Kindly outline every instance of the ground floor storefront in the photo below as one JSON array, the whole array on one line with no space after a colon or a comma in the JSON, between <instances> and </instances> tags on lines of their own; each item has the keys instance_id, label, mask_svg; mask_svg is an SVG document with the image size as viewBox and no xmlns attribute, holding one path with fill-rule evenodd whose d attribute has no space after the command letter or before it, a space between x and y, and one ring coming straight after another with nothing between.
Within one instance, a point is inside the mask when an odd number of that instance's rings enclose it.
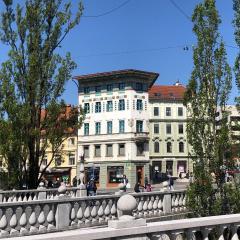
<instances>
[{"instance_id":1,"label":"ground floor storefront","mask_svg":"<svg viewBox=\"0 0 240 240\"><path fill-rule=\"evenodd\" d=\"M159 159L155 158L150 160L150 177L153 183L158 183L163 181L167 179L167 174L171 174L174 178L185 177L187 173L189 173L193 171L192 163L190 159L186 158L173 158Z\"/></svg>"},{"instance_id":2,"label":"ground floor storefront","mask_svg":"<svg viewBox=\"0 0 240 240\"><path fill-rule=\"evenodd\" d=\"M85 163L85 182L87 182L91 179L94 179L99 189L100 188L118 188L118 185L123 182L123 178L125 174L128 181L128 187L133 189L137 181L144 185L145 176L149 177L149 161L125 161L119 162L106 162L98 163L100 162L90 163Z\"/></svg>"}]
</instances>

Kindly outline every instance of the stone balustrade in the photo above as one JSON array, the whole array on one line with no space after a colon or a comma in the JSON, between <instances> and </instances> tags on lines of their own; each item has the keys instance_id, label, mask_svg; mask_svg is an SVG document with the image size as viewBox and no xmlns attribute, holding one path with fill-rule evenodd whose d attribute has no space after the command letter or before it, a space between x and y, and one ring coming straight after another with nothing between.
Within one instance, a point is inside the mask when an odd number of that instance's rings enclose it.
<instances>
[{"instance_id":1,"label":"stone balustrade","mask_svg":"<svg viewBox=\"0 0 240 240\"><path fill-rule=\"evenodd\" d=\"M104 195L88 197L77 197L77 193L72 195L67 188L63 191L60 191L53 197L42 199L39 198L39 194L42 193L41 190L34 191L34 195L38 197L31 202L30 199L31 193L28 197L28 201L23 201L24 197L20 196L14 200L0 203L0 238L51 232L54 231L60 231L68 229L74 229L93 226L106 225L109 220L119 219L118 218L117 202L121 195ZM137 205L136 203L137 208L133 211L136 218L144 218L159 217L173 214L186 212L185 203L185 191L168 191L166 192L156 192L134 193L130 194L136 199ZM54 194L50 192L49 196L54 196Z\"/></svg>"}]
</instances>

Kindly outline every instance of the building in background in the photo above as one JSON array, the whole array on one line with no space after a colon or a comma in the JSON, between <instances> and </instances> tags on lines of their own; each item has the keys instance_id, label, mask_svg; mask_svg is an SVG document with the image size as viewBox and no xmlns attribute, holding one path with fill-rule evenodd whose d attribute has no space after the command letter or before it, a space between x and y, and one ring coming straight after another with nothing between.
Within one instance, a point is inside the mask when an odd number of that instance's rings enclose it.
<instances>
[{"instance_id":1,"label":"building in background","mask_svg":"<svg viewBox=\"0 0 240 240\"><path fill-rule=\"evenodd\" d=\"M192 164L188 156L189 150L189 146L187 140L186 126L187 122L187 112L186 108L183 104L183 98L186 88L178 82L173 86L169 86L153 85L149 91L149 107L150 129L149 152L151 167L151 177L154 183L161 181L168 171L174 177L179 177L180 172L181 173L185 174L192 171Z\"/></svg>"},{"instance_id":2,"label":"building in background","mask_svg":"<svg viewBox=\"0 0 240 240\"><path fill-rule=\"evenodd\" d=\"M79 105L84 108L86 114L84 123L78 133L78 159L84 154L87 179L94 178L101 188L117 187L120 182L122 182L124 173L127 177L132 188L137 180L143 184L145 175L149 177L149 149L148 145L149 137L148 91L158 77L157 73L134 70L122 70L117 71L93 74L74 77L79 83Z\"/></svg>"}]
</instances>

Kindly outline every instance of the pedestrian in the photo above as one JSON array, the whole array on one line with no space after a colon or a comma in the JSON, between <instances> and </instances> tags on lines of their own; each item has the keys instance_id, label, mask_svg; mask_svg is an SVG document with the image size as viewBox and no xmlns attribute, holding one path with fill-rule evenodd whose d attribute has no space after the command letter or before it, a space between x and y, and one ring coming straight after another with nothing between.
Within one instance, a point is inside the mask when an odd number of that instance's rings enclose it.
<instances>
[{"instance_id":1,"label":"pedestrian","mask_svg":"<svg viewBox=\"0 0 240 240\"><path fill-rule=\"evenodd\" d=\"M94 179L92 179L88 182L87 187L87 195L90 196L95 196L96 195L97 187Z\"/></svg>"},{"instance_id":2,"label":"pedestrian","mask_svg":"<svg viewBox=\"0 0 240 240\"><path fill-rule=\"evenodd\" d=\"M145 190L146 188L149 183L148 178L145 174L144 184L145 182L144 186L145 184Z\"/></svg>"},{"instance_id":3,"label":"pedestrian","mask_svg":"<svg viewBox=\"0 0 240 240\"><path fill-rule=\"evenodd\" d=\"M169 185L169 189L172 190L174 190L173 184L174 186L174 181L172 175L170 174L168 175L169 181L168 180Z\"/></svg>"},{"instance_id":4,"label":"pedestrian","mask_svg":"<svg viewBox=\"0 0 240 240\"><path fill-rule=\"evenodd\" d=\"M123 179L122 182L124 185L124 191L126 192L127 187L128 183L128 179L127 179L126 175L123 175Z\"/></svg>"},{"instance_id":5,"label":"pedestrian","mask_svg":"<svg viewBox=\"0 0 240 240\"><path fill-rule=\"evenodd\" d=\"M194 180L192 171L189 176L189 183L192 184Z\"/></svg>"},{"instance_id":6,"label":"pedestrian","mask_svg":"<svg viewBox=\"0 0 240 240\"><path fill-rule=\"evenodd\" d=\"M144 189L144 187L139 183L141 182L138 182L135 184L134 191L137 193L141 192L141 188Z\"/></svg>"},{"instance_id":7,"label":"pedestrian","mask_svg":"<svg viewBox=\"0 0 240 240\"><path fill-rule=\"evenodd\" d=\"M77 177L75 176L72 181L72 183L73 187L77 187Z\"/></svg>"},{"instance_id":8,"label":"pedestrian","mask_svg":"<svg viewBox=\"0 0 240 240\"><path fill-rule=\"evenodd\" d=\"M150 183L148 183L145 188L147 192L151 192L152 191L152 187Z\"/></svg>"}]
</instances>

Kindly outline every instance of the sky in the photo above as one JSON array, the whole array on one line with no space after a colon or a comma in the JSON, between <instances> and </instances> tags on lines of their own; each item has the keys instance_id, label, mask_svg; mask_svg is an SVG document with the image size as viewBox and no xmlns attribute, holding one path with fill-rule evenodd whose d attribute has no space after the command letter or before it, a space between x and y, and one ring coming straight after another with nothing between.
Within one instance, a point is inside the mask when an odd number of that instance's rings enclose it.
<instances>
[{"instance_id":1,"label":"sky","mask_svg":"<svg viewBox=\"0 0 240 240\"><path fill-rule=\"evenodd\" d=\"M174 84L178 79L182 84L186 85L193 69L192 51L192 47L196 42L196 38L192 31L192 23L189 18L192 14L194 8L201 0L90 0L83 0L84 12L79 25L73 29L62 44L61 51L64 55L68 50L78 67L73 71L73 76L108 71L126 69L133 69L156 72L160 74L156 84L169 85ZM228 45L227 50L229 63L232 67L238 50L234 40L234 29L232 25L233 15L232 4L232 0L216 0L217 7L222 20L220 27L220 32L223 38L224 42ZM76 105L78 100L77 97L77 87L71 79L67 84L63 97L67 103ZM229 102L229 104L234 104L234 99L238 93L233 79L233 86ZM0 63L4 60L6 53L3 48L0 58ZM73 8L77 7L77 0L73 0ZM188 50L184 50L184 46L188 46ZM0 9L3 7L0 3Z\"/></svg>"}]
</instances>

